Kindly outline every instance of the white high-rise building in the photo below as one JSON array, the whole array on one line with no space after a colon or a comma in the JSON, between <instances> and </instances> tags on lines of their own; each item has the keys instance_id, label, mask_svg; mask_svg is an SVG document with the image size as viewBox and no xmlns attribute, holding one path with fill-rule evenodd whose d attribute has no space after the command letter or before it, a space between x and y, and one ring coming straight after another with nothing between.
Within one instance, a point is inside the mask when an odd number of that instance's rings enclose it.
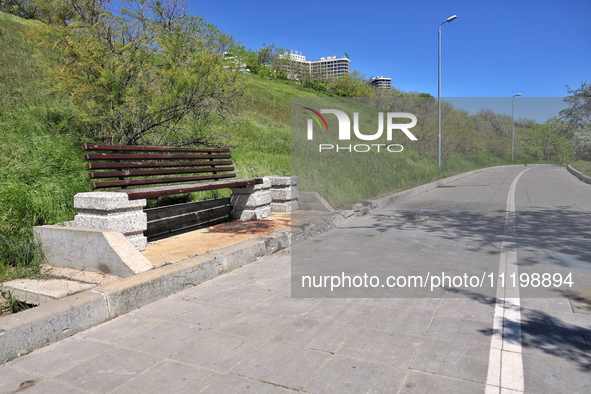
<instances>
[{"instance_id":1,"label":"white high-rise building","mask_svg":"<svg viewBox=\"0 0 591 394\"><path fill-rule=\"evenodd\" d=\"M391 78L384 77L382 76L377 76L379 77L374 77L370 78L369 83L376 88L389 89L391 88Z\"/></svg>"},{"instance_id":2,"label":"white high-rise building","mask_svg":"<svg viewBox=\"0 0 591 394\"><path fill-rule=\"evenodd\" d=\"M290 71L290 74L296 75L300 73L306 72L310 75L332 76L336 77L350 72L350 64L351 62L349 58L345 56L338 58L336 56L328 57L323 57L319 60L307 60L305 56L292 50L288 55L287 53L281 58L285 59L289 54L289 60L293 63Z\"/></svg>"}]
</instances>

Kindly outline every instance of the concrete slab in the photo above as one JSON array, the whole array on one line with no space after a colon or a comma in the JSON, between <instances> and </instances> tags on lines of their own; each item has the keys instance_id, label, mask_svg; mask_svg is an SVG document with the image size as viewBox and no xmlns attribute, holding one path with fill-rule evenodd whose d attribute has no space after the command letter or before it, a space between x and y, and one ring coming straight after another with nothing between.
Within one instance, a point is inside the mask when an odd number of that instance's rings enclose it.
<instances>
[{"instance_id":1,"label":"concrete slab","mask_svg":"<svg viewBox=\"0 0 591 394\"><path fill-rule=\"evenodd\" d=\"M26 357L22 357L14 360L13 365L22 370L30 371L46 378L50 378L63 373L75 366L96 356L110 349L112 345L79 337L70 337L36 351ZM78 351L82 348L86 350L83 352Z\"/></svg>"},{"instance_id":2,"label":"concrete slab","mask_svg":"<svg viewBox=\"0 0 591 394\"><path fill-rule=\"evenodd\" d=\"M422 337L390 332L362 327L358 327L346 340L335 353L336 354L362 359L372 362L377 362L398 367L408 367L414 358L417 351L423 340Z\"/></svg>"},{"instance_id":3,"label":"concrete slab","mask_svg":"<svg viewBox=\"0 0 591 394\"><path fill-rule=\"evenodd\" d=\"M554 394L587 393L591 392L591 380L589 377L589 371L590 365L579 364L553 358L542 357L525 354L523 356L524 375L530 379L525 379L525 391L543 394Z\"/></svg>"},{"instance_id":4,"label":"concrete slab","mask_svg":"<svg viewBox=\"0 0 591 394\"><path fill-rule=\"evenodd\" d=\"M293 394L293 391L255 380L233 375L226 374L204 390L200 394L217 394L222 393L245 394Z\"/></svg>"},{"instance_id":5,"label":"concrete slab","mask_svg":"<svg viewBox=\"0 0 591 394\"><path fill-rule=\"evenodd\" d=\"M427 338L422 344L411 366L413 369L454 378L473 381L485 384L487 379L489 356L489 346L484 347L465 344L457 341L450 341L438 339Z\"/></svg>"},{"instance_id":6,"label":"concrete slab","mask_svg":"<svg viewBox=\"0 0 591 394\"><path fill-rule=\"evenodd\" d=\"M394 392L393 388L398 388L403 380L406 373L406 369L399 369L392 366L341 356L336 356L328 360L304 387L304 391L308 393L320 394L333 393L383 393ZM342 371L348 371L344 375Z\"/></svg>"},{"instance_id":7,"label":"concrete slab","mask_svg":"<svg viewBox=\"0 0 591 394\"><path fill-rule=\"evenodd\" d=\"M326 322L301 318L283 330L271 339L272 341L279 342L305 348L333 353L345 340L355 327Z\"/></svg>"},{"instance_id":8,"label":"concrete slab","mask_svg":"<svg viewBox=\"0 0 591 394\"><path fill-rule=\"evenodd\" d=\"M154 394L166 393L185 394L192 394L200 391L201 388L206 387L218 380L221 375L217 372L169 360L165 360L120 386L111 393L115 394L127 394L131 393Z\"/></svg>"},{"instance_id":9,"label":"concrete slab","mask_svg":"<svg viewBox=\"0 0 591 394\"><path fill-rule=\"evenodd\" d=\"M149 261L131 244L121 232L113 230L94 229L51 225L35 226L33 230L41 243L44 255L48 263L54 266L105 273L122 277L129 277L153 268Z\"/></svg>"},{"instance_id":10,"label":"concrete slab","mask_svg":"<svg viewBox=\"0 0 591 394\"><path fill-rule=\"evenodd\" d=\"M485 386L481 384L434 374L410 370L406 376L398 393L403 394L422 394L427 393L450 394L462 394L485 393Z\"/></svg>"},{"instance_id":11,"label":"concrete slab","mask_svg":"<svg viewBox=\"0 0 591 394\"><path fill-rule=\"evenodd\" d=\"M12 297L22 302L35 305L39 305L45 303L93 288L95 284L82 283L75 281L60 279L37 280L35 279L18 279L0 284L0 291L10 293Z\"/></svg>"},{"instance_id":12,"label":"concrete slab","mask_svg":"<svg viewBox=\"0 0 591 394\"><path fill-rule=\"evenodd\" d=\"M116 388L141 373L153 367L161 361L161 357L120 348L112 348L87 361L84 362L55 377L55 381L79 388L83 390L95 392L108 392Z\"/></svg>"},{"instance_id":13,"label":"concrete slab","mask_svg":"<svg viewBox=\"0 0 591 394\"><path fill-rule=\"evenodd\" d=\"M295 390L301 389L310 379L320 367L330 356L330 354L312 350L300 348L280 343L273 342L269 342L263 346L251 355L247 357L239 364L231 370L232 373L278 385Z\"/></svg>"},{"instance_id":14,"label":"concrete slab","mask_svg":"<svg viewBox=\"0 0 591 394\"><path fill-rule=\"evenodd\" d=\"M200 338L170 357L174 360L189 364L222 372L227 372L266 343L262 340L215 331L204 337Z\"/></svg>"}]
</instances>

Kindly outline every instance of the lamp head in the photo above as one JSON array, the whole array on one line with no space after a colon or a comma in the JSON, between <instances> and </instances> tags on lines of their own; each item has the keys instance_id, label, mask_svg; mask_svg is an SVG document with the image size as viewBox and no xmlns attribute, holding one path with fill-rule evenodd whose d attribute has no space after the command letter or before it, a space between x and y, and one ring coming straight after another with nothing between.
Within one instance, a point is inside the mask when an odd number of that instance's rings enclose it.
<instances>
[{"instance_id":1,"label":"lamp head","mask_svg":"<svg viewBox=\"0 0 591 394\"><path fill-rule=\"evenodd\" d=\"M457 17L457 15L454 15L450 17L446 20L446 22L450 22L456 19Z\"/></svg>"},{"instance_id":2,"label":"lamp head","mask_svg":"<svg viewBox=\"0 0 591 394\"><path fill-rule=\"evenodd\" d=\"M523 93L519 93L514 96L521 96L522 94Z\"/></svg>"}]
</instances>

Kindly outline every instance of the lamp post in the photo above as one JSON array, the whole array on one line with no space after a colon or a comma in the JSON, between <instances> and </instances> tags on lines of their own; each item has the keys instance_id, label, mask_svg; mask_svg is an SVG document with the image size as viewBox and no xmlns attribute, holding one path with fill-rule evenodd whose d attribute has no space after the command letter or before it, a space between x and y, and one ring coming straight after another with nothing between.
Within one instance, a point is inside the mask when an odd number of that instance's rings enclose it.
<instances>
[{"instance_id":1,"label":"lamp post","mask_svg":"<svg viewBox=\"0 0 591 394\"><path fill-rule=\"evenodd\" d=\"M441 167L441 25L447 22L450 22L457 18L457 15L453 15L444 21L439 25L438 44L438 166Z\"/></svg>"},{"instance_id":2,"label":"lamp post","mask_svg":"<svg viewBox=\"0 0 591 394\"><path fill-rule=\"evenodd\" d=\"M515 95L513 95L512 100L512 163L514 160L514 141L515 137L514 128L514 98L521 95L523 93L519 93Z\"/></svg>"}]
</instances>

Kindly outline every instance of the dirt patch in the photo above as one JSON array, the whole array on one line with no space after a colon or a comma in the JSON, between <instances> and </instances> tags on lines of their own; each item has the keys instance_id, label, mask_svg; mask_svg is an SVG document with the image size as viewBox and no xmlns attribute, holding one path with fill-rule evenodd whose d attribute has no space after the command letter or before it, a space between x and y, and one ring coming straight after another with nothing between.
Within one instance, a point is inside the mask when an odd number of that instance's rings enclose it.
<instances>
[{"instance_id":1,"label":"dirt patch","mask_svg":"<svg viewBox=\"0 0 591 394\"><path fill-rule=\"evenodd\" d=\"M269 229L273 229L275 226L273 221L250 220L252 221L235 221L224 223L217 225L211 227L207 232L210 233L227 233L248 234L267 233Z\"/></svg>"}]
</instances>

